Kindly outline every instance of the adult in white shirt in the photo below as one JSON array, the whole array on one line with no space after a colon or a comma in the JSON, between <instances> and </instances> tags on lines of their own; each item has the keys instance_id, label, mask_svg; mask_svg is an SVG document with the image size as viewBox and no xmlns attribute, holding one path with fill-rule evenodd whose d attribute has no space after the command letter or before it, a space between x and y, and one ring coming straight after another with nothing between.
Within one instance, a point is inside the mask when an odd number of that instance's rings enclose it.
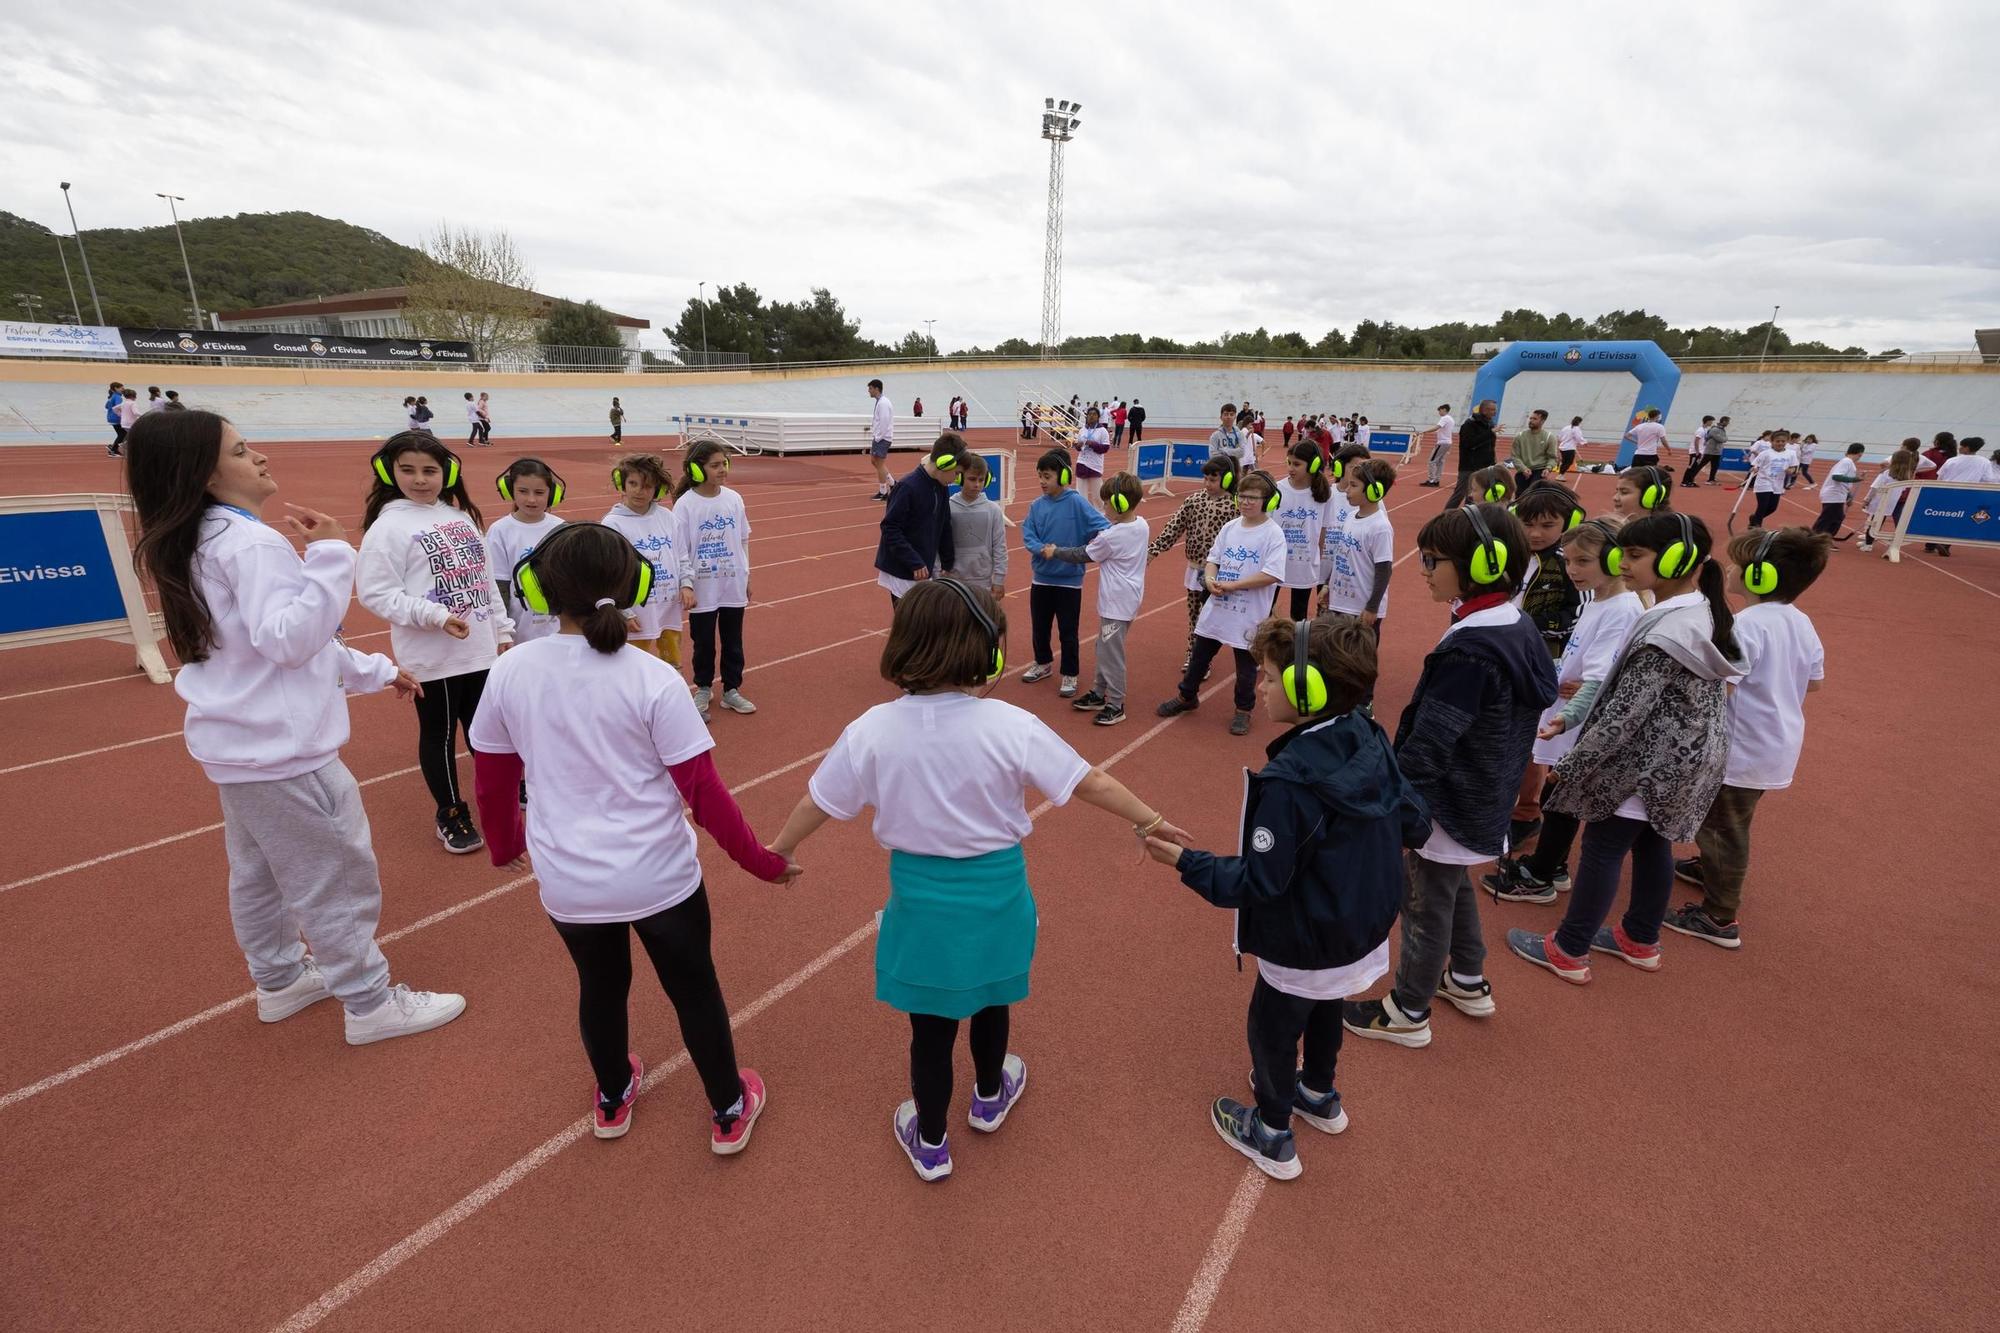
<instances>
[{"instance_id":1,"label":"adult in white shirt","mask_svg":"<svg viewBox=\"0 0 2000 1333\"><path fill-rule=\"evenodd\" d=\"M1581 416L1573 416L1571 422L1558 433L1559 464L1558 476L1565 475L1570 471L1580 450L1586 442Z\"/></svg>"},{"instance_id":2,"label":"adult in white shirt","mask_svg":"<svg viewBox=\"0 0 2000 1333\"><path fill-rule=\"evenodd\" d=\"M867 386L873 404L870 437L869 456L877 477L878 487L875 499L886 502L892 487L892 481L886 461L893 443L893 407L884 392L883 381L871 378Z\"/></svg>"},{"instance_id":3,"label":"adult in white shirt","mask_svg":"<svg viewBox=\"0 0 2000 1333\"><path fill-rule=\"evenodd\" d=\"M1437 409L1440 414L1436 426L1435 441L1429 461L1426 481L1421 485L1434 488L1440 486L1445 459L1451 447L1456 431L1456 421L1450 416L1449 404L1440 404Z\"/></svg>"},{"instance_id":4,"label":"adult in white shirt","mask_svg":"<svg viewBox=\"0 0 2000 1333\"><path fill-rule=\"evenodd\" d=\"M1667 431L1661 422L1659 409L1649 409L1642 418L1629 429L1624 438L1632 443L1633 451L1628 467L1658 467L1660 454L1667 441Z\"/></svg>"}]
</instances>

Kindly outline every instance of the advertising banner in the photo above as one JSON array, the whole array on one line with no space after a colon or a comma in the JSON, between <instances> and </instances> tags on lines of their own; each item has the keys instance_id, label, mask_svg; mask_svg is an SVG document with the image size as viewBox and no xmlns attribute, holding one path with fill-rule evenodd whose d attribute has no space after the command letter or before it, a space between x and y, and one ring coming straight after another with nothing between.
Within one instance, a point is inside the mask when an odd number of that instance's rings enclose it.
<instances>
[{"instance_id":1,"label":"advertising banner","mask_svg":"<svg viewBox=\"0 0 2000 1333\"><path fill-rule=\"evenodd\" d=\"M1371 454L1407 454L1412 447L1414 437L1411 431L1395 431L1376 428L1370 428L1367 444Z\"/></svg>"},{"instance_id":2,"label":"advertising banner","mask_svg":"<svg viewBox=\"0 0 2000 1333\"><path fill-rule=\"evenodd\" d=\"M126 613L116 570L98 514L89 508L62 512L0 513L0 635L124 619Z\"/></svg>"},{"instance_id":3,"label":"advertising banner","mask_svg":"<svg viewBox=\"0 0 2000 1333\"><path fill-rule=\"evenodd\" d=\"M0 356L88 358L125 361L127 354L116 328L105 326L85 326L16 321L0 321Z\"/></svg>"},{"instance_id":4,"label":"advertising banner","mask_svg":"<svg viewBox=\"0 0 2000 1333\"><path fill-rule=\"evenodd\" d=\"M125 354L134 357L178 357L286 358L335 362L392 362L466 364L473 360L470 343L400 338L352 338L330 335L193 330L118 328Z\"/></svg>"},{"instance_id":5,"label":"advertising banner","mask_svg":"<svg viewBox=\"0 0 2000 1333\"><path fill-rule=\"evenodd\" d=\"M1907 502L1903 537L1941 543L2000 543L2000 486L1959 483L1921 483L1914 486Z\"/></svg>"}]
</instances>

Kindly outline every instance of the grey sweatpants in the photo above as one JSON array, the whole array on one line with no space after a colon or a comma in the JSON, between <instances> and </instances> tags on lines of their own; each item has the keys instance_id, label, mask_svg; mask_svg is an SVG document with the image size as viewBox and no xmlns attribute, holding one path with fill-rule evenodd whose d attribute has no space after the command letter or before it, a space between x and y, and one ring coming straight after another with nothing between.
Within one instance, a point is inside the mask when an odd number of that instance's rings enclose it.
<instances>
[{"instance_id":1,"label":"grey sweatpants","mask_svg":"<svg viewBox=\"0 0 2000 1333\"><path fill-rule=\"evenodd\" d=\"M233 928L253 978L260 988L278 990L298 979L308 942L331 992L353 1013L370 1012L386 998L388 966L374 938L380 914L381 889L370 829L356 781L338 757L315 772L292 779L218 785L230 871L228 891Z\"/></svg>"},{"instance_id":2,"label":"grey sweatpants","mask_svg":"<svg viewBox=\"0 0 2000 1333\"><path fill-rule=\"evenodd\" d=\"M1469 977L1482 974L1485 955L1476 895L1467 866L1429 861L1412 850L1406 853L1406 897L1401 917L1401 951L1392 992L1398 1006L1407 1014L1422 1014L1429 1010L1448 960L1452 970Z\"/></svg>"},{"instance_id":3,"label":"grey sweatpants","mask_svg":"<svg viewBox=\"0 0 2000 1333\"><path fill-rule=\"evenodd\" d=\"M1127 683L1126 638L1131 622L1127 620L1105 620L1100 622L1095 651L1095 671L1092 687L1111 707L1122 707Z\"/></svg>"},{"instance_id":4,"label":"grey sweatpants","mask_svg":"<svg viewBox=\"0 0 2000 1333\"><path fill-rule=\"evenodd\" d=\"M1451 448L1449 440L1434 444L1429 460L1426 480L1428 484L1437 485L1441 482L1445 460Z\"/></svg>"}]
</instances>

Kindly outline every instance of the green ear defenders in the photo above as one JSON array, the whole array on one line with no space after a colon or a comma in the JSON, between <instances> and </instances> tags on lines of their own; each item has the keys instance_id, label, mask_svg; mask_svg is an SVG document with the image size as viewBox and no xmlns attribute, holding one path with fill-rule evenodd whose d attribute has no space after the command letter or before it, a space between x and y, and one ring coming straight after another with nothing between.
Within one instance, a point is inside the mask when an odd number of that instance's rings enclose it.
<instances>
[{"instance_id":1,"label":"green ear defenders","mask_svg":"<svg viewBox=\"0 0 2000 1333\"><path fill-rule=\"evenodd\" d=\"M396 487L386 446L375 454L371 461L375 476L385 486ZM456 455L446 451L448 460L445 467L444 489L449 490L459 483L461 472L459 460ZM397 457L406 452L424 452L420 450L397 449Z\"/></svg>"},{"instance_id":2,"label":"green ear defenders","mask_svg":"<svg viewBox=\"0 0 2000 1333\"><path fill-rule=\"evenodd\" d=\"M564 525L517 562L512 572L512 584L522 604L536 615L554 615L534 563L556 543L574 539L572 535L583 530L605 528L601 523L579 522ZM620 609L642 604L648 600L653 584L653 566L649 560L635 551L636 569L631 583L615 602Z\"/></svg>"},{"instance_id":3,"label":"green ear defenders","mask_svg":"<svg viewBox=\"0 0 2000 1333\"><path fill-rule=\"evenodd\" d=\"M991 652L990 669L984 680L990 682L1003 674L1005 667L1004 651L998 626L979 604L978 599L967 585L960 580L948 577L940 577L930 581L948 588L959 597L987 637Z\"/></svg>"},{"instance_id":4,"label":"green ear defenders","mask_svg":"<svg viewBox=\"0 0 2000 1333\"><path fill-rule=\"evenodd\" d=\"M1507 544L1495 538L1484 517L1475 505L1467 505L1460 510L1467 515L1475 529L1479 543L1469 562L1469 572L1473 583L1483 586L1497 582L1505 575L1510 555Z\"/></svg>"},{"instance_id":5,"label":"green ear defenders","mask_svg":"<svg viewBox=\"0 0 2000 1333\"><path fill-rule=\"evenodd\" d=\"M565 484L562 479L538 459L524 458L517 461L496 478L496 489L502 498L510 502L514 500L513 487L517 477L516 469L525 463L537 463L547 470L552 479L549 508L558 507L565 495Z\"/></svg>"},{"instance_id":6,"label":"green ear defenders","mask_svg":"<svg viewBox=\"0 0 2000 1333\"><path fill-rule=\"evenodd\" d=\"M1778 529L1765 529L1751 561L1745 565L1742 571L1742 582L1748 591L1759 596L1768 596L1777 591L1780 584L1779 569L1768 558L1777 535Z\"/></svg>"},{"instance_id":7,"label":"green ear defenders","mask_svg":"<svg viewBox=\"0 0 2000 1333\"><path fill-rule=\"evenodd\" d=\"M1641 470L1646 474L1645 481L1640 490L1640 501L1642 508L1650 512L1656 510L1666 503L1668 496L1668 485L1665 474L1658 467L1648 467Z\"/></svg>"},{"instance_id":8,"label":"green ear defenders","mask_svg":"<svg viewBox=\"0 0 2000 1333\"><path fill-rule=\"evenodd\" d=\"M1580 526L1587 526L1601 537L1597 558L1600 569L1610 578L1623 578L1623 551L1618 542L1616 529L1609 522L1599 519L1592 519ZM1572 525L1572 532L1577 525Z\"/></svg>"},{"instance_id":9,"label":"green ear defenders","mask_svg":"<svg viewBox=\"0 0 2000 1333\"><path fill-rule=\"evenodd\" d=\"M1308 475L1317 475L1324 465L1325 461L1316 449L1307 461ZM1336 472L1334 477L1338 478L1340 473Z\"/></svg>"},{"instance_id":10,"label":"green ear defenders","mask_svg":"<svg viewBox=\"0 0 2000 1333\"><path fill-rule=\"evenodd\" d=\"M1226 470L1220 474L1219 481L1220 486L1224 493L1231 495L1235 494L1238 478L1233 468Z\"/></svg>"},{"instance_id":11,"label":"green ear defenders","mask_svg":"<svg viewBox=\"0 0 2000 1333\"><path fill-rule=\"evenodd\" d=\"M1114 492L1109 502L1116 511L1122 514L1130 511L1132 504L1131 499L1122 492Z\"/></svg>"},{"instance_id":12,"label":"green ear defenders","mask_svg":"<svg viewBox=\"0 0 2000 1333\"><path fill-rule=\"evenodd\" d=\"M1328 704L1328 691L1323 674L1310 663L1309 650L1310 621L1300 620L1294 623L1295 647L1294 664L1283 670L1282 683L1287 699L1299 714L1310 716L1323 711Z\"/></svg>"},{"instance_id":13,"label":"green ear defenders","mask_svg":"<svg viewBox=\"0 0 2000 1333\"><path fill-rule=\"evenodd\" d=\"M1509 491L1508 486L1503 482L1495 482L1487 487L1483 497L1486 502L1498 504L1506 499Z\"/></svg>"},{"instance_id":14,"label":"green ear defenders","mask_svg":"<svg viewBox=\"0 0 2000 1333\"><path fill-rule=\"evenodd\" d=\"M1363 489L1364 496L1370 503L1379 503L1386 495L1387 487L1379 481L1372 480L1365 483Z\"/></svg>"},{"instance_id":15,"label":"green ear defenders","mask_svg":"<svg viewBox=\"0 0 2000 1333\"><path fill-rule=\"evenodd\" d=\"M621 467L614 467L611 474L615 490L623 492L625 481L625 470ZM669 493L669 486L664 482L656 486L655 499L666 499Z\"/></svg>"},{"instance_id":16,"label":"green ear defenders","mask_svg":"<svg viewBox=\"0 0 2000 1333\"><path fill-rule=\"evenodd\" d=\"M1705 558L1696 543L1696 537L1691 520L1685 513L1674 513L1679 529L1678 537L1656 556L1655 571L1661 579L1675 580L1693 573Z\"/></svg>"},{"instance_id":17,"label":"green ear defenders","mask_svg":"<svg viewBox=\"0 0 2000 1333\"><path fill-rule=\"evenodd\" d=\"M687 469L690 480L697 486L705 483L707 479L706 470L700 463L690 458L687 464Z\"/></svg>"},{"instance_id":18,"label":"green ear defenders","mask_svg":"<svg viewBox=\"0 0 2000 1333\"><path fill-rule=\"evenodd\" d=\"M1281 496L1274 488L1267 497L1263 505L1264 512L1268 514L1277 512L1281 505Z\"/></svg>"}]
</instances>

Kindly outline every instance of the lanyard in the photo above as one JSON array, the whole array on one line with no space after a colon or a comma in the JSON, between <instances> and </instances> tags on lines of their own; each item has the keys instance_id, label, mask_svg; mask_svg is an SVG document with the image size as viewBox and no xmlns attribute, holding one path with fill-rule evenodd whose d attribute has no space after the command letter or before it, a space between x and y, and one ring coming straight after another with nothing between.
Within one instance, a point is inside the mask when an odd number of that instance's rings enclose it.
<instances>
[{"instance_id":1,"label":"lanyard","mask_svg":"<svg viewBox=\"0 0 2000 1333\"><path fill-rule=\"evenodd\" d=\"M237 506L215 501L216 506L233 512L253 522L261 524L262 520L256 515L247 510Z\"/></svg>"}]
</instances>

